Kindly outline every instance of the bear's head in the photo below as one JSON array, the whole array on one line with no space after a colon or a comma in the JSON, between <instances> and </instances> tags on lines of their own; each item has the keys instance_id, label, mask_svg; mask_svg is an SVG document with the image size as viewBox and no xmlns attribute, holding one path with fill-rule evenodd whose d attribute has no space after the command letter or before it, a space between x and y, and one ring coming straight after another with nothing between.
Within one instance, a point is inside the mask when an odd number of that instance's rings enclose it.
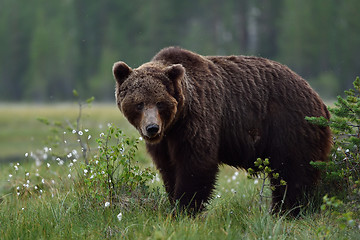
<instances>
[{"instance_id":1,"label":"bear's head","mask_svg":"<svg viewBox=\"0 0 360 240\"><path fill-rule=\"evenodd\" d=\"M163 137L165 132L174 122L178 113L184 104L184 96L182 86L182 80L185 74L185 68L180 64L176 64L168 66L158 62L150 62L143 65L136 69L132 69L125 62L116 62L113 67L113 74L116 80L116 90L115 92L117 104L120 110L132 125L136 128L147 143L158 143Z\"/></svg>"}]
</instances>

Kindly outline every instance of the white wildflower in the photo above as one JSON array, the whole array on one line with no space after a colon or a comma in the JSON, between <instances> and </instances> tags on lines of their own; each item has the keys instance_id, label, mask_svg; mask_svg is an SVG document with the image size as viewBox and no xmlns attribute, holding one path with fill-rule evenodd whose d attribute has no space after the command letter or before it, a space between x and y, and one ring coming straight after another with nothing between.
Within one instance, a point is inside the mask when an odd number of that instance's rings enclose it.
<instances>
[{"instance_id":1,"label":"white wildflower","mask_svg":"<svg viewBox=\"0 0 360 240\"><path fill-rule=\"evenodd\" d=\"M76 130L72 130L72 133L75 134L76 132Z\"/></svg>"},{"instance_id":2,"label":"white wildflower","mask_svg":"<svg viewBox=\"0 0 360 240\"><path fill-rule=\"evenodd\" d=\"M72 153L70 152L71 153L67 154L67 157L70 158L72 157Z\"/></svg>"},{"instance_id":3,"label":"white wildflower","mask_svg":"<svg viewBox=\"0 0 360 240\"><path fill-rule=\"evenodd\" d=\"M73 165L73 163L71 161L68 166L68 167L72 167Z\"/></svg>"},{"instance_id":4,"label":"white wildflower","mask_svg":"<svg viewBox=\"0 0 360 240\"><path fill-rule=\"evenodd\" d=\"M9 174L9 178L12 178L13 175L11 174Z\"/></svg>"},{"instance_id":5,"label":"white wildflower","mask_svg":"<svg viewBox=\"0 0 360 240\"><path fill-rule=\"evenodd\" d=\"M110 202L105 202L105 207L109 207L110 206Z\"/></svg>"},{"instance_id":6,"label":"white wildflower","mask_svg":"<svg viewBox=\"0 0 360 240\"><path fill-rule=\"evenodd\" d=\"M80 131L77 133L81 136L84 134L82 133L84 132Z\"/></svg>"},{"instance_id":7,"label":"white wildflower","mask_svg":"<svg viewBox=\"0 0 360 240\"><path fill-rule=\"evenodd\" d=\"M34 188L36 190L39 188L35 185Z\"/></svg>"},{"instance_id":8,"label":"white wildflower","mask_svg":"<svg viewBox=\"0 0 360 240\"><path fill-rule=\"evenodd\" d=\"M105 135L102 131L102 133L100 133L100 137L103 137Z\"/></svg>"},{"instance_id":9,"label":"white wildflower","mask_svg":"<svg viewBox=\"0 0 360 240\"><path fill-rule=\"evenodd\" d=\"M88 138L89 141L91 139L91 135L89 135Z\"/></svg>"},{"instance_id":10,"label":"white wildflower","mask_svg":"<svg viewBox=\"0 0 360 240\"><path fill-rule=\"evenodd\" d=\"M77 159L73 159L73 163L76 163L77 161Z\"/></svg>"},{"instance_id":11,"label":"white wildflower","mask_svg":"<svg viewBox=\"0 0 360 240\"><path fill-rule=\"evenodd\" d=\"M86 169L84 169L84 174L87 174L88 172L88 170Z\"/></svg>"},{"instance_id":12,"label":"white wildflower","mask_svg":"<svg viewBox=\"0 0 360 240\"><path fill-rule=\"evenodd\" d=\"M89 132L89 129L84 129L85 132Z\"/></svg>"},{"instance_id":13,"label":"white wildflower","mask_svg":"<svg viewBox=\"0 0 360 240\"><path fill-rule=\"evenodd\" d=\"M29 154L27 153L25 153L25 157L28 157Z\"/></svg>"},{"instance_id":14,"label":"white wildflower","mask_svg":"<svg viewBox=\"0 0 360 240\"><path fill-rule=\"evenodd\" d=\"M14 167L15 171L18 171L18 166L15 165Z\"/></svg>"},{"instance_id":15,"label":"white wildflower","mask_svg":"<svg viewBox=\"0 0 360 240\"><path fill-rule=\"evenodd\" d=\"M30 175L29 172L25 172L27 173L24 175L29 176Z\"/></svg>"},{"instance_id":16,"label":"white wildflower","mask_svg":"<svg viewBox=\"0 0 360 240\"><path fill-rule=\"evenodd\" d=\"M50 167L50 163L47 163L47 167L49 168Z\"/></svg>"},{"instance_id":17,"label":"white wildflower","mask_svg":"<svg viewBox=\"0 0 360 240\"><path fill-rule=\"evenodd\" d=\"M55 181L53 180L51 180L52 184L55 184Z\"/></svg>"},{"instance_id":18,"label":"white wildflower","mask_svg":"<svg viewBox=\"0 0 360 240\"><path fill-rule=\"evenodd\" d=\"M259 180L258 182L258 179L255 179L254 182L255 185L258 184Z\"/></svg>"},{"instance_id":19,"label":"white wildflower","mask_svg":"<svg viewBox=\"0 0 360 240\"><path fill-rule=\"evenodd\" d=\"M43 179L40 181L44 184L45 183L45 179Z\"/></svg>"},{"instance_id":20,"label":"white wildflower","mask_svg":"<svg viewBox=\"0 0 360 240\"><path fill-rule=\"evenodd\" d=\"M71 178L71 174L68 174L68 178Z\"/></svg>"},{"instance_id":21,"label":"white wildflower","mask_svg":"<svg viewBox=\"0 0 360 240\"><path fill-rule=\"evenodd\" d=\"M140 136L139 139L139 141L143 141L143 137Z\"/></svg>"}]
</instances>

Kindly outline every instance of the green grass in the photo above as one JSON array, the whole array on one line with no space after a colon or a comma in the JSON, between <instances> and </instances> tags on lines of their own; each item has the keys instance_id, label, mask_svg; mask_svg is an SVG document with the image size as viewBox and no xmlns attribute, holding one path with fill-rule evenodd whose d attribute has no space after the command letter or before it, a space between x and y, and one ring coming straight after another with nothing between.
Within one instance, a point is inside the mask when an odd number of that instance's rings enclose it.
<instances>
[{"instance_id":1,"label":"green grass","mask_svg":"<svg viewBox=\"0 0 360 240\"><path fill-rule=\"evenodd\" d=\"M258 191L261 183L247 179L245 172L226 167L221 168L215 193L206 211L194 217L190 217L185 214L175 216L173 212L174 208L168 203L161 181L150 183L151 190L134 197L121 197L113 202L110 207L105 207L105 199L95 200L89 196L87 187L83 181L83 171L80 166L81 159L70 169L68 160L62 166L53 160L42 161L38 166L29 158L19 163L0 163L0 239L207 239L359 239L360 231L357 223L354 227L340 226L338 217L325 212L308 213L297 219L274 216L265 211L260 212ZM54 121L73 120L77 117L77 105L40 105L34 106L18 105L0 106L1 123L1 148L8 153L2 157L15 155L24 156L24 152L34 151L36 147L44 148L43 141L49 133L49 128L36 121L36 117L44 117ZM107 122L112 122L121 128L129 135L136 135L136 131L130 126L113 105L95 105L91 108L83 110L87 115L82 122L95 135L105 130ZM136 159L142 167L151 165L151 159L146 155L142 141ZM269 209L269 202L262 204L262 209ZM12 150L2 145L10 141L8 147L15 145ZM32 136L35 140L31 144L27 143ZM123 213L120 222L116 216ZM99 124L104 125L100 130Z\"/></svg>"},{"instance_id":2,"label":"green grass","mask_svg":"<svg viewBox=\"0 0 360 240\"><path fill-rule=\"evenodd\" d=\"M221 169L218 186L215 193L215 197L210 203L206 211L195 217L184 215L175 216L171 214L173 209L168 202L162 188L157 192L152 192L132 201L114 203L111 207L105 207L104 202L94 206L86 196L84 188L77 180L67 178L68 167L55 165L48 168L44 165L37 167L30 163L25 163L24 165L20 164L18 174L14 173L13 165L1 169L2 176L10 172L14 174L9 182L3 181L9 177L2 177L2 181L6 184L6 189L9 193L3 196L0 205L0 233L1 239L133 239L325 239L321 237L326 234L327 239L358 239L360 231L356 228L350 228L340 229L335 219L320 213L309 214L297 219L273 216L266 212L259 212L257 190L259 185L246 178L245 174L241 172L233 179L235 170L227 167ZM25 172L30 172L30 189L43 178L45 179L44 193L40 194L28 194L21 197L16 196L16 186L21 186L25 181ZM39 168L40 178L32 177L36 173ZM120 211L122 215L121 222L116 218ZM152 186L156 188L161 183L155 182ZM326 230L321 229L326 226Z\"/></svg>"},{"instance_id":3,"label":"green grass","mask_svg":"<svg viewBox=\"0 0 360 240\"><path fill-rule=\"evenodd\" d=\"M68 121L72 122L76 120L78 113L78 104L72 104L37 105L16 104L0 104L0 161L21 160L26 152L30 152L44 147L46 138L49 134L49 127L37 120L39 118L45 118L51 121ZM83 108L83 125L90 129L94 129L97 133L106 128L106 123L113 123L121 127L130 134L136 134L135 131L122 116L115 104L94 104L94 106Z\"/></svg>"}]
</instances>

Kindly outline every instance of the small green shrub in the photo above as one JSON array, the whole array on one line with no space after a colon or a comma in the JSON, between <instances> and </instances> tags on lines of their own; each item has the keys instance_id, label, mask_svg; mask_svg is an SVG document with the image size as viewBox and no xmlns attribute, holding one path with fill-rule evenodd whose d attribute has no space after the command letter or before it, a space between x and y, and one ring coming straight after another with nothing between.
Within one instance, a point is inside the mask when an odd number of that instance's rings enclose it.
<instances>
[{"instance_id":1,"label":"small green shrub","mask_svg":"<svg viewBox=\"0 0 360 240\"><path fill-rule=\"evenodd\" d=\"M279 179L279 173L274 172L274 171L270 166L270 162L268 158L265 158L263 161L261 158L257 158L255 162L254 163L255 168L250 168L247 170L249 174L248 177L250 179L258 178L261 182L261 187L259 191L259 207L261 212L262 210L262 204L264 200L264 199L271 198L271 196L266 196L265 192L266 188L270 188L273 192L277 186L272 186L269 182L271 178L275 179ZM280 186L285 186L286 184L286 180L285 182L282 178L280 181Z\"/></svg>"},{"instance_id":2,"label":"small green shrub","mask_svg":"<svg viewBox=\"0 0 360 240\"><path fill-rule=\"evenodd\" d=\"M82 111L84 107L89 107L95 98L90 98L85 101L81 101L78 93L74 89L73 93L77 100L79 108L78 116L75 121L66 120L62 122L39 119L42 123L50 126L51 133L46 142L47 146L40 150L26 154L26 157L35 160L36 170L23 169L20 163L13 165L13 170L9 175L9 181L10 187L15 194L19 197L41 196L44 192L51 192L52 195L56 194L57 188L62 185L71 185L75 187L75 192L84 200L92 206L105 205L110 205L114 203L133 201L135 196L138 200L143 196L149 196L155 190L148 187L148 183L153 179L155 175L149 168L143 169L138 164L135 159L140 139L126 137L120 129L109 123L106 133L100 133L100 137L96 140L91 133L96 132L85 127L82 121L83 115ZM41 176L39 172L43 173L46 172L48 176ZM62 183L56 185L57 182Z\"/></svg>"},{"instance_id":3,"label":"small green shrub","mask_svg":"<svg viewBox=\"0 0 360 240\"><path fill-rule=\"evenodd\" d=\"M329 107L329 111L331 112L331 117L330 121L322 117L307 117L306 119L312 123L323 126L330 126L333 133L334 145L330 157L330 161L326 162L312 162L313 166L321 170L322 174L322 182L323 188L328 195L335 195L351 204L355 212L359 213L360 191L360 105L360 79L358 76L353 84L354 88L347 91L345 91L346 98L339 96L334 104L334 107Z\"/></svg>"},{"instance_id":4,"label":"small green shrub","mask_svg":"<svg viewBox=\"0 0 360 240\"><path fill-rule=\"evenodd\" d=\"M80 99L78 92L75 90L73 90L73 96L76 98L79 109L77 119L73 121L65 120L67 121L51 121L47 119L43 118L38 118L39 121L49 126L52 134L48 136L48 138L46 142L48 149L51 148L51 156L56 158L63 159L69 158L68 148L73 148L77 153L80 152L86 164L89 164L88 156L91 150L90 141L92 137L88 129L84 127L82 123L83 113L83 109L87 107L91 107L92 102L94 101L94 97L89 98L84 101Z\"/></svg>"},{"instance_id":5,"label":"small green shrub","mask_svg":"<svg viewBox=\"0 0 360 240\"><path fill-rule=\"evenodd\" d=\"M96 199L102 202L105 200L110 203L119 201L123 196L127 197L137 195L137 193L145 193L149 188L147 183L152 180L155 175L149 168L141 169L135 161L135 156L139 139L131 138L126 137L119 128L109 125L108 130L106 134L100 134L100 138L96 140L98 144L98 153L90 160L89 164L83 164L83 179L88 193L91 198Z\"/></svg>"}]
</instances>

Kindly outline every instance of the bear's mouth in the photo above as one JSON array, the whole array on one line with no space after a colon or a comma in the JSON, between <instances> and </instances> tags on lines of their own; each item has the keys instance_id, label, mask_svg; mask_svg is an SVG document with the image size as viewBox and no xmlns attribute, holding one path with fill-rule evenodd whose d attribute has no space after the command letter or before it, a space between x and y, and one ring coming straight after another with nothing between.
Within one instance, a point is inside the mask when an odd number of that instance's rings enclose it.
<instances>
[{"instance_id":1,"label":"bear's mouth","mask_svg":"<svg viewBox=\"0 0 360 240\"><path fill-rule=\"evenodd\" d=\"M162 134L159 133L155 135L150 137L151 136L148 136L141 134L142 135L144 140L148 143L151 144L155 144L159 142L160 142L160 141L162 138Z\"/></svg>"}]
</instances>

